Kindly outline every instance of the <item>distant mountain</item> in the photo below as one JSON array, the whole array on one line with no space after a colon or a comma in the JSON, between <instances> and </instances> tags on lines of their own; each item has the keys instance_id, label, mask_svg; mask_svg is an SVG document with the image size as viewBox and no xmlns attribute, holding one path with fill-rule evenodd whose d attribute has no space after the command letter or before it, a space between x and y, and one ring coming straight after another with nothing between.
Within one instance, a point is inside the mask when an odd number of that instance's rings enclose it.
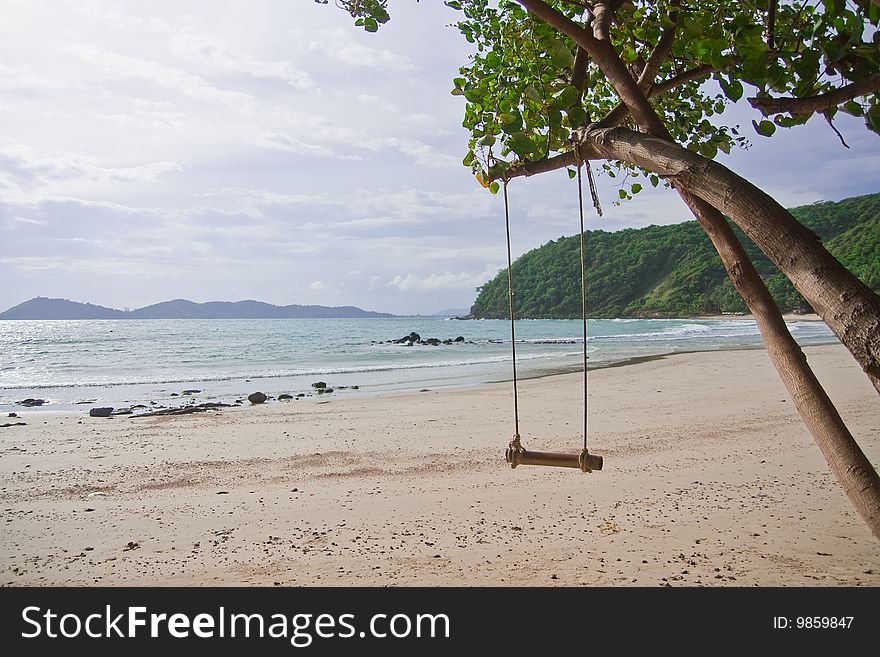
<instances>
[{"instance_id":1,"label":"distant mountain","mask_svg":"<svg viewBox=\"0 0 880 657\"><path fill-rule=\"evenodd\" d=\"M437 317L461 317L465 316L469 313L469 309L465 308L466 309L446 309L436 313L434 313L430 316Z\"/></svg>"},{"instance_id":2,"label":"distant mountain","mask_svg":"<svg viewBox=\"0 0 880 657\"><path fill-rule=\"evenodd\" d=\"M219 302L197 303L181 299L159 303L127 312L89 304L85 304L62 299L52 299L44 297L37 297L16 306L0 314L0 319L17 320L70 319L256 319L279 318L363 318L394 317L390 314L368 311L353 306L331 307L312 305L299 305L277 306L259 301Z\"/></svg>"},{"instance_id":3,"label":"distant mountain","mask_svg":"<svg viewBox=\"0 0 880 657\"><path fill-rule=\"evenodd\" d=\"M122 311L91 304L75 302L63 299L52 299L44 297L37 297L17 305L0 314L0 319L45 320L88 319L121 319L127 315Z\"/></svg>"}]
</instances>

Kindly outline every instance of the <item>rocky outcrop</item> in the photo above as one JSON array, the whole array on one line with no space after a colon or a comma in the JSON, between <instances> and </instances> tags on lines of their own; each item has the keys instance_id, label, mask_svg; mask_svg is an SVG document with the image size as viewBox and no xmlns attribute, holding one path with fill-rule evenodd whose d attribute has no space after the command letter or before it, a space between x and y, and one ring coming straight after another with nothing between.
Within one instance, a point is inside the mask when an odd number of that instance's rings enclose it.
<instances>
[{"instance_id":1,"label":"rocky outcrop","mask_svg":"<svg viewBox=\"0 0 880 657\"><path fill-rule=\"evenodd\" d=\"M261 404L267 401L268 397L262 392L258 391L250 394L247 398L251 404Z\"/></svg>"}]
</instances>

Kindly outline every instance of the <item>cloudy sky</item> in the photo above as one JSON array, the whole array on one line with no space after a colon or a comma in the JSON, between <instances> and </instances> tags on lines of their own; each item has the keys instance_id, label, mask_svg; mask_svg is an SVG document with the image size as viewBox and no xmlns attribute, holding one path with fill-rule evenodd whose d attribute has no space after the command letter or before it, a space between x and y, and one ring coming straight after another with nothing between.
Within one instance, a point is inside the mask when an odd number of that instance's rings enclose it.
<instances>
[{"instance_id":1,"label":"cloudy sky","mask_svg":"<svg viewBox=\"0 0 880 657\"><path fill-rule=\"evenodd\" d=\"M402 315L469 307L477 286L491 278L506 261L501 199L482 190L461 163L467 137L461 126L463 100L450 95L451 79L466 61L467 45L449 25L456 15L437 0L392 2L392 22L373 36L355 28L344 12L306 0L195 1L4 0L0 45L0 311L37 295L133 308L177 297L198 301L257 299L279 304L353 305ZM852 148L846 151L824 123L815 119L805 126L768 139L754 135L752 148L721 160L789 206L879 191L880 141L853 118L838 125ZM514 256L576 230L576 190L563 171L511 183ZM689 215L672 190L651 190L616 208L614 180L599 178L606 217L589 219L590 227L610 230L686 220ZM731 112L746 126L752 113L736 106Z\"/></svg>"}]
</instances>

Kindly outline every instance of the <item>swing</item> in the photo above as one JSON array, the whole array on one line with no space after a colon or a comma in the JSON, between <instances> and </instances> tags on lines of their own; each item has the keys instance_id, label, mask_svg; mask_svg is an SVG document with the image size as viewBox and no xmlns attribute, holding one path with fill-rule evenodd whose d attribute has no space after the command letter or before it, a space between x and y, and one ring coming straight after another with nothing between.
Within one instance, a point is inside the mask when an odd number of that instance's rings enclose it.
<instances>
[{"instance_id":1,"label":"swing","mask_svg":"<svg viewBox=\"0 0 880 657\"><path fill-rule=\"evenodd\" d=\"M581 165L579 160L577 171L580 230L581 284L582 300L584 380L583 448L580 453L544 452L526 450L522 445L519 429L518 402L518 393L516 364L515 315L514 317L509 208L506 177L503 184L508 264L508 293L511 328L511 343L513 374L513 389L515 433L505 452L505 460L513 468L522 465L532 465L556 467L577 468L586 473L603 469L603 457L589 453L587 446L588 424L587 323L586 294L586 268L584 234L584 220ZM594 205L600 217L602 213L598 202L591 170L587 161L587 172Z\"/></svg>"}]
</instances>

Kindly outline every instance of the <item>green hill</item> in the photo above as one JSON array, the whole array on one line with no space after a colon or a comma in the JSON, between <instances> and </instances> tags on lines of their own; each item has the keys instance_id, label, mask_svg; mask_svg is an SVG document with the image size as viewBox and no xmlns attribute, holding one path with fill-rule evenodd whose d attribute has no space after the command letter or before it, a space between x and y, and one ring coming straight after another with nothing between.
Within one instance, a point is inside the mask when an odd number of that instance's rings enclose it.
<instances>
[{"instance_id":1,"label":"green hill","mask_svg":"<svg viewBox=\"0 0 880 657\"><path fill-rule=\"evenodd\" d=\"M588 265L587 286L589 315L593 317L635 317L687 316L746 311L746 307L728 279L719 257L696 221L609 232L599 230L585 232ZM856 275L875 290L880 290L880 197L880 193L834 202L821 202L791 209L792 214L820 237L828 250ZM520 318L571 318L581 316L579 240L577 235L552 241L523 255L513 263L516 315ZM809 310L809 306L785 277L737 227L733 227L782 310ZM495 278L479 288L470 316L476 318L507 318L508 312L506 271L501 271Z\"/></svg>"}]
</instances>

